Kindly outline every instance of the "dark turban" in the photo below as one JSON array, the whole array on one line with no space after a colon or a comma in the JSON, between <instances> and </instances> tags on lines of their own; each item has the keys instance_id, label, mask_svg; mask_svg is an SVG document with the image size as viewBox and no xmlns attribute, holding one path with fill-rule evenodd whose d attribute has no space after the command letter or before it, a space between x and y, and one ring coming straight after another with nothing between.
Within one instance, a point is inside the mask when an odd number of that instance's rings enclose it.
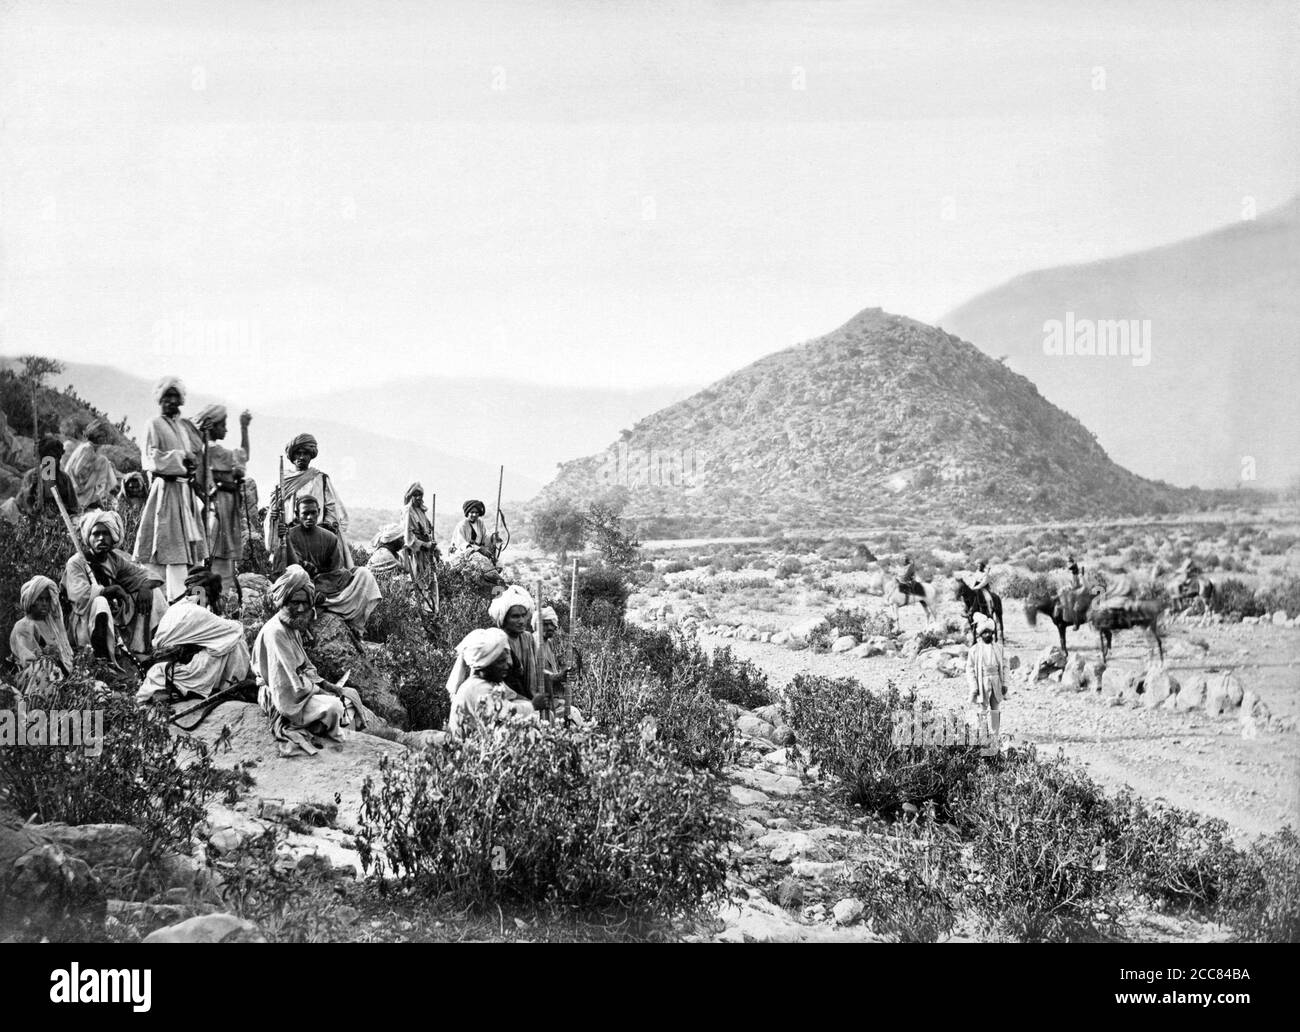
<instances>
[{"instance_id":1,"label":"dark turban","mask_svg":"<svg viewBox=\"0 0 1300 1032\"><path fill-rule=\"evenodd\" d=\"M480 516L486 514L486 506L481 500L471 499L464 502L462 507L464 516L469 517L476 508Z\"/></svg>"},{"instance_id":2,"label":"dark turban","mask_svg":"<svg viewBox=\"0 0 1300 1032\"><path fill-rule=\"evenodd\" d=\"M307 450L311 458L315 458L319 453L318 443L313 435L304 433L298 435L291 439L285 447L286 457L292 459L294 453L299 450Z\"/></svg>"},{"instance_id":3,"label":"dark turban","mask_svg":"<svg viewBox=\"0 0 1300 1032\"><path fill-rule=\"evenodd\" d=\"M39 457L53 457L60 460L65 452L65 446L62 438L52 435L45 435L40 440L37 448Z\"/></svg>"}]
</instances>

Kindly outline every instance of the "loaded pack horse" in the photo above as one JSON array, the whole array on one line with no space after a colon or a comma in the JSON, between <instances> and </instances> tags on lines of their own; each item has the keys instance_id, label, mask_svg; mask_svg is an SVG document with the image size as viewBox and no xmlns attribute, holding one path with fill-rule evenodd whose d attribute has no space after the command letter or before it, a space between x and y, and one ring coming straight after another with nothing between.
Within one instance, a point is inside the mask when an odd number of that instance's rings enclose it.
<instances>
[{"instance_id":1,"label":"loaded pack horse","mask_svg":"<svg viewBox=\"0 0 1300 1032\"><path fill-rule=\"evenodd\" d=\"M1026 619L1030 627L1035 627L1039 614L1049 617L1059 633L1061 650L1068 654L1066 639L1066 628L1070 627L1077 632L1088 618L1089 610L1101 589L1095 586L1076 589L1063 589L1060 593L1031 596L1025 603L1024 610Z\"/></svg>"},{"instance_id":2,"label":"loaded pack horse","mask_svg":"<svg viewBox=\"0 0 1300 1032\"><path fill-rule=\"evenodd\" d=\"M1089 621L1099 634L1101 644L1102 664L1106 663L1112 643L1113 631L1140 628L1145 629L1154 638L1162 663L1164 659L1163 647L1158 628L1158 622L1161 611L1160 603L1153 601L1131 601L1115 607L1095 603L1091 608Z\"/></svg>"}]
</instances>

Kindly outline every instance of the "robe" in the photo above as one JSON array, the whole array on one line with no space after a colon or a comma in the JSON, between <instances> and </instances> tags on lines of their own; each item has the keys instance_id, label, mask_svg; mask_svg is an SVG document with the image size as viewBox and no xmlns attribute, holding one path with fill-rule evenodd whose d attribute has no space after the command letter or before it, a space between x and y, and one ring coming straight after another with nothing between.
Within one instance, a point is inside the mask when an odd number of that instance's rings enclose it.
<instances>
[{"instance_id":1,"label":"robe","mask_svg":"<svg viewBox=\"0 0 1300 1032\"><path fill-rule=\"evenodd\" d=\"M451 734L462 737L476 728L483 728L492 719L508 719L512 717L536 720L538 715L531 702L510 689L507 684L488 682L475 673L461 683L453 697L448 725L448 729Z\"/></svg>"},{"instance_id":2,"label":"robe","mask_svg":"<svg viewBox=\"0 0 1300 1032\"><path fill-rule=\"evenodd\" d=\"M159 623L154 639L155 653L184 646L196 646L197 650L188 662L169 660L152 664L136 696L137 702L169 697L168 680L182 696L191 695L206 697L246 678L250 671L250 654L244 639L243 627L239 621L224 619L187 599L170 607Z\"/></svg>"},{"instance_id":3,"label":"robe","mask_svg":"<svg viewBox=\"0 0 1300 1032\"><path fill-rule=\"evenodd\" d=\"M63 579L64 591L71 605L71 637L78 647L90 646L94 623L100 614L113 615L108 600L103 597L103 588L113 583L123 588L133 603L127 610L113 618L118 627L128 630L127 646L138 653L144 652L146 627L152 628L157 626L168 607L162 588L153 588L151 609L149 613L134 612L134 598L153 578L124 551L113 548L101 562L93 564L81 553L73 554L67 561Z\"/></svg>"},{"instance_id":4,"label":"robe","mask_svg":"<svg viewBox=\"0 0 1300 1032\"><path fill-rule=\"evenodd\" d=\"M967 656L966 681L974 702L985 709L997 709L1005 697L1005 686L1009 676L1003 647L995 642L986 643L981 640L971 647Z\"/></svg>"},{"instance_id":5,"label":"robe","mask_svg":"<svg viewBox=\"0 0 1300 1032\"><path fill-rule=\"evenodd\" d=\"M321 508L321 525L326 529L335 530L344 544L349 520L348 512L334 488L332 478L312 466L303 471L286 472L284 478L284 517L287 525L292 522L297 498L301 495L316 498ZM265 519L264 538L268 552L274 555L280 543L280 534L271 513L280 494L278 484L272 492ZM348 568L355 566L350 548L343 547L343 563Z\"/></svg>"},{"instance_id":6,"label":"robe","mask_svg":"<svg viewBox=\"0 0 1300 1032\"><path fill-rule=\"evenodd\" d=\"M532 632L524 631L518 635L508 637L508 641L511 659L510 667L503 682L521 697L531 700L534 693L535 673L538 661L538 655Z\"/></svg>"},{"instance_id":7,"label":"robe","mask_svg":"<svg viewBox=\"0 0 1300 1032\"><path fill-rule=\"evenodd\" d=\"M265 623L255 639L252 651L252 665L259 687L259 701L264 712L271 718L273 736L284 744L284 752L291 754L300 749L310 755L320 750L312 738L315 734L341 741L346 712L343 699L320 688L321 677L307 656L299 633L283 623L282 612L278 612Z\"/></svg>"},{"instance_id":8,"label":"robe","mask_svg":"<svg viewBox=\"0 0 1300 1032\"><path fill-rule=\"evenodd\" d=\"M405 532L403 543L402 558L407 571L420 587L427 587L432 574L433 529L428 512L422 505L418 507L409 502L405 508Z\"/></svg>"},{"instance_id":9,"label":"robe","mask_svg":"<svg viewBox=\"0 0 1300 1032\"><path fill-rule=\"evenodd\" d=\"M470 545L486 546L488 537L484 521L480 516L472 520L467 517L459 521L453 531L447 550L449 556L466 551Z\"/></svg>"},{"instance_id":10,"label":"robe","mask_svg":"<svg viewBox=\"0 0 1300 1032\"><path fill-rule=\"evenodd\" d=\"M318 526L310 529L294 525L286 534L286 565L301 565L312 574L313 585L326 596L322 609L335 613L360 631L382 595L372 572L366 567L349 569L343 565L342 553L346 548L336 535Z\"/></svg>"},{"instance_id":11,"label":"robe","mask_svg":"<svg viewBox=\"0 0 1300 1032\"><path fill-rule=\"evenodd\" d=\"M217 442L209 442L206 461L209 496L209 518L208 529L211 555L213 559L238 561L243 555L245 514L240 505L240 490L234 477L235 472L244 472L248 459L243 449L229 449Z\"/></svg>"},{"instance_id":12,"label":"robe","mask_svg":"<svg viewBox=\"0 0 1300 1032\"><path fill-rule=\"evenodd\" d=\"M85 440L63 459L63 468L73 482L80 508L84 510L94 505L100 508L111 508L113 498L119 489L122 479L109 459L98 451L95 445Z\"/></svg>"},{"instance_id":13,"label":"robe","mask_svg":"<svg viewBox=\"0 0 1300 1032\"><path fill-rule=\"evenodd\" d=\"M38 693L48 686L59 682L71 671L74 653L68 637L57 597L54 597L52 610L43 620L37 620L25 615L14 625L9 638L9 646L13 663L18 670L18 685L24 694ZM52 654L45 654L48 648Z\"/></svg>"},{"instance_id":14,"label":"robe","mask_svg":"<svg viewBox=\"0 0 1300 1032\"><path fill-rule=\"evenodd\" d=\"M136 561L161 566L191 566L201 563L208 555L207 539L201 520L201 507L189 480L183 459L189 457L198 471L202 452L202 443L199 433L187 419L158 416L151 421L146 440L144 464L154 475L148 496L141 512L134 557Z\"/></svg>"}]
</instances>

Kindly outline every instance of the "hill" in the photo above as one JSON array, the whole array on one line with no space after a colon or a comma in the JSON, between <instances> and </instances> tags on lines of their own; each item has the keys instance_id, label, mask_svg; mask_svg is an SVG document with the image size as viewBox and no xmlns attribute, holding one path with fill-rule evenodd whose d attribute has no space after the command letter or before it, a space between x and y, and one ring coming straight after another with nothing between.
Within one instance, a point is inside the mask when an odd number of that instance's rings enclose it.
<instances>
[{"instance_id":1,"label":"hill","mask_svg":"<svg viewBox=\"0 0 1300 1032\"><path fill-rule=\"evenodd\" d=\"M876 310L864 311L831 334L761 359L688 398L640 421L604 452L565 464L541 497L584 500L613 493L629 518L676 522L671 531L689 536L692 530L752 532L821 522L829 528L859 525L872 518L897 522L912 517L983 522L1160 511L1188 504L1189 494L1136 476L1113 463L1085 426L1044 399L1031 382L964 341L933 327Z\"/></svg>"},{"instance_id":2,"label":"hill","mask_svg":"<svg viewBox=\"0 0 1300 1032\"><path fill-rule=\"evenodd\" d=\"M298 432L309 431L318 438L321 451L320 466L332 475L345 502L352 506L369 506L385 510L400 509L404 491L411 481L420 479L428 493L437 492L439 513L448 513L468 496L495 499L498 469L493 462L451 454L393 434L374 433L336 420L303 414L291 400L271 410L257 409L250 429L251 449L250 473L258 482L264 501L277 476L277 461L285 443ZM146 426L157 410L153 397L153 382L108 366L65 363L65 371L49 381L60 387L70 386L77 394L127 420L130 436L143 445ZM539 491L542 481L521 476L507 463L504 493L506 500L523 500ZM204 405L221 400L195 391L188 398L183 413L192 415ZM231 436L237 440L237 402L231 405Z\"/></svg>"},{"instance_id":3,"label":"hill","mask_svg":"<svg viewBox=\"0 0 1300 1032\"><path fill-rule=\"evenodd\" d=\"M1254 476L1257 486L1281 487L1300 472L1300 430L1290 386L1300 379L1300 353L1292 344L1300 310L1300 196L1278 210L1189 240L1105 261L1050 269L1024 275L959 307L940 323L995 357L1005 355L1011 367L1034 380L1046 398L1097 429L1100 443L1127 468L1184 485L1229 486ZM1125 357L1045 354L1045 323L1068 318L1075 320L1149 320L1150 361L1140 365Z\"/></svg>"}]
</instances>

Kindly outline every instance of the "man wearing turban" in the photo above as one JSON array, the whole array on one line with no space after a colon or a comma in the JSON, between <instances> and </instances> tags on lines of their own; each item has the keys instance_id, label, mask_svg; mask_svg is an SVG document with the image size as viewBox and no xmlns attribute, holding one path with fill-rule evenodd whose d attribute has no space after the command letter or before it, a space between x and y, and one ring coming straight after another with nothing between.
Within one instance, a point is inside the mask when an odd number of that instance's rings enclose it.
<instances>
[{"instance_id":1,"label":"man wearing turban","mask_svg":"<svg viewBox=\"0 0 1300 1032\"><path fill-rule=\"evenodd\" d=\"M112 508L114 498L120 487L121 477L112 463L99 449L110 441L110 428L107 422L98 418L91 421L84 430L85 439L72 450L63 460L63 468L75 485L79 509L100 508Z\"/></svg>"},{"instance_id":2,"label":"man wearing turban","mask_svg":"<svg viewBox=\"0 0 1300 1032\"><path fill-rule=\"evenodd\" d=\"M221 444L228 434L228 411L224 405L214 404L205 407L196 414L193 421L207 445L199 475L205 479L208 502L207 537L212 570L222 578L223 590L239 590L236 566L243 554L246 513L242 505L245 473L249 457L248 427L252 417L247 410L240 415L240 446L233 450Z\"/></svg>"},{"instance_id":3,"label":"man wearing turban","mask_svg":"<svg viewBox=\"0 0 1300 1032\"><path fill-rule=\"evenodd\" d=\"M491 584L505 586L506 582L499 572L496 564L498 537L495 533L488 535L483 518L487 508L479 499L469 499L462 504L464 517L454 528L447 550L448 561L453 567L466 569Z\"/></svg>"},{"instance_id":4,"label":"man wearing turban","mask_svg":"<svg viewBox=\"0 0 1300 1032\"><path fill-rule=\"evenodd\" d=\"M317 594L309 575L301 566L290 565L272 585L271 596L277 610L257 634L252 651L252 664L259 688L259 702L271 720L273 733L285 755L291 755L300 750L310 755L320 751L316 736L342 741L342 728L348 724L350 716L345 697L346 690L322 678L308 657L303 646L303 636L312 622Z\"/></svg>"},{"instance_id":5,"label":"man wearing turban","mask_svg":"<svg viewBox=\"0 0 1300 1032\"><path fill-rule=\"evenodd\" d=\"M342 545L344 565L350 569L355 565L351 550L347 545L346 534L349 520L348 513L329 476L311 465L319 452L316 437L303 432L287 442L284 451L294 468L284 475L284 498L280 499L278 486L272 489L271 500L266 513L265 540L268 551L275 555L287 526L285 517L294 518L298 497L313 496L320 505L320 525L338 536Z\"/></svg>"},{"instance_id":6,"label":"man wearing turban","mask_svg":"<svg viewBox=\"0 0 1300 1032\"><path fill-rule=\"evenodd\" d=\"M407 572L406 566L399 560L398 555L403 549L406 532L405 522L398 522L384 526L371 541L371 553L366 567L377 576L397 574Z\"/></svg>"},{"instance_id":7,"label":"man wearing turban","mask_svg":"<svg viewBox=\"0 0 1300 1032\"><path fill-rule=\"evenodd\" d=\"M7 517L16 522L19 515L30 517L42 516L57 520L61 517L53 492L57 491L69 513L74 515L81 512L75 484L60 465L65 453L63 440L57 436L45 435L37 443L38 464L25 473L20 483L17 495L5 504Z\"/></svg>"},{"instance_id":8,"label":"man wearing turban","mask_svg":"<svg viewBox=\"0 0 1300 1032\"><path fill-rule=\"evenodd\" d=\"M403 544L403 559L408 571L417 585L423 590L427 590L434 572L434 564L439 556L434 537L434 530L429 513L424 504L424 489L418 481L409 486L404 496L405 515L405 530Z\"/></svg>"},{"instance_id":9,"label":"man wearing turban","mask_svg":"<svg viewBox=\"0 0 1300 1032\"><path fill-rule=\"evenodd\" d=\"M447 682L447 689L452 701L448 729L453 735L462 736L494 719L537 719L538 711L531 701L512 690L504 681L510 662L510 649L506 633L496 628L472 630L457 646L457 658Z\"/></svg>"},{"instance_id":10,"label":"man wearing turban","mask_svg":"<svg viewBox=\"0 0 1300 1032\"><path fill-rule=\"evenodd\" d=\"M537 638L531 630L534 604L528 592L518 586L511 586L493 600L489 606L489 615L493 622L507 634L511 663L505 677L505 683L518 695L530 699L534 698L540 659ZM547 693L543 692L543 697L537 700L544 709L548 704Z\"/></svg>"},{"instance_id":11,"label":"man wearing turban","mask_svg":"<svg viewBox=\"0 0 1300 1032\"><path fill-rule=\"evenodd\" d=\"M194 575L191 595L170 607L160 621L154 639L154 659L136 696L137 702L171 699L174 695L207 697L247 678L250 672L250 655L241 622L223 618L207 608L208 595L207 586L199 575L214 576L204 568L197 567Z\"/></svg>"},{"instance_id":12,"label":"man wearing turban","mask_svg":"<svg viewBox=\"0 0 1300 1032\"><path fill-rule=\"evenodd\" d=\"M988 727L991 738L982 751L983 756L997 755L1000 747L1001 704L1007 695L1006 688L1009 677L1003 646L995 641L996 623L983 613L976 613L975 618L976 642L968 652L966 675L971 703L977 706L977 717L983 726Z\"/></svg>"},{"instance_id":13,"label":"man wearing turban","mask_svg":"<svg viewBox=\"0 0 1300 1032\"><path fill-rule=\"evenodd\" d=\"M10 654L18 671L19 687L26 693L37 692L49 685L60 681L72 670L73 652L64 623L57 586L53 580L37 575L23 584L20 593L20 605L24 615L13 627L9 640Z\"/></svg>"},{"instance_id":14,"label":"man wearing turban","mask_svg":"<svg viewBox=\"0 0 1300 1032\"><path fill-rule=\"evenodd\" d=\"M209 554L199 497L193 487L193 477L200 469L203 448L199 432L190 421L179 416L185 397L185 385L173 375L161 379L154 390L161 413L150 422L144 452L144 466L154 474L150 491L141 512L134 553L134 559L165 584L166 598L179 598L185 594L185 581L190 567L204 561Z\"/></svg>"},{"instance_id":15,"label":"man wearing turban","mask_svg":"<svg viewBox=\"0 0 1300 1032\"><path fill-rule=\"evenodd\" d=\"M90 645L97 656L116 661L120 645L137 657L150 654L152 632L167 609L160 578L136 563L121 548L123 528L120 516L111 510L94 509L80 517L78 530L87 550L72 555L67 561L64 574L64 590L72 607L71 620L72 638L78 646Z\"/></svg>"},{"instance_id":16,"label":"man wearing turban","mask_svg":"<svg viewBox=\"0 0 1300 1032\"><path fill-rule=\"evenodd\" d=\"M369 567L349 568L344 565L342 553L347 547L336 535L318 525L320 510L318 501L312 495L304 494L296 498L297 518L286 534L284 552L286 565L300 565L312 579L318 592L326 596L321 607L340 616L360 635L363 631L368 617L383 596Z\"/></svg>"}]
</instances>

